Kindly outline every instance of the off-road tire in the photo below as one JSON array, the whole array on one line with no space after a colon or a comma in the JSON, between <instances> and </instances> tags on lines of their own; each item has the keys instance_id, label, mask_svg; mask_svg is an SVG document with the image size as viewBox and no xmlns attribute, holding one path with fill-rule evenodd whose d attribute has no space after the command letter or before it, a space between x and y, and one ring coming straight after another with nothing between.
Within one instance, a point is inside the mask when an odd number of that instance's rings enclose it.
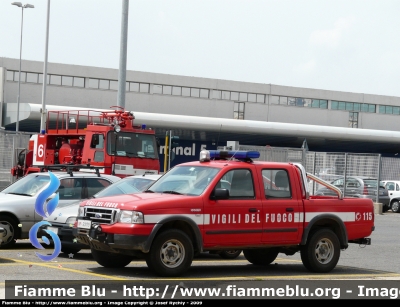
<instances>
[{"instance_id":1,"label":"off-road tire","mask_svg":"<svg viewBox=\"0 0 400 307\"><path fill-rule=\"evenodd\" d=\"M337 236L332 230L328 229L320 229L316 231L311 233L307 241L306 245L302 246L300 251L303 264L309 271L317 273L325 273L329 272L335 268L339 260L340 254L340 244L339 240Z\"/></svg>"},{"instance_id":2,"label":"off-road tire","mask_svg":"<svg viewBox=\"0 0 400 307\"><path fill-rule=\"evenodd\" d=\"M188 235L186 235L183 231L175 229L169 229L157 235L153 242L149 252L146 257L147 266L158 275L164 277L178 277L185 273L191 265L194 255L194 250L193 245Z\"/></svg>"},{"instance_id":3,"label":"off-road tire","mask_svg":"<svg viewBox=\"0 0 400 307\"><path fill-rule=\"evenodd\" d=\"M268 248L266 249L255 249L243 250L244 257L251 263L255 265L259 265L264 266L271 264L276 258L278 256L279 252L276 248Z\"/></svg>"},{"instance_id":4,"label":"off-road tire","mask_svg":"<svg viewBox=\"0 0 400 307\"><path fill-rule=\"evenodd\" d=\"M92 248L91 247L91 252L93 257L96 262L104 267L109 268L121 268L126 266L135 258L132 256L130 256L116 253L101 251L96 250Z\"/></svg>"},{"instance_id":5,"label":"off-road tire","mask_svg":"<svg viewBox=\"0 0 400 307\"><path fill-rule=\"evenodd\" d=\"M222 258L225 259L236 259L242 252L242 250L224 250L217 254Z\"/></svg>"},{"instance_id":6,"label":"off-road tire","mask_svg":"<svg viewBox=\"0 0 400 307\"><path fill-rule=\"evenodd\" d=\"M13 246L16 242L17 238L19 238L19 235L20 231L18 228L16 220L8 216L2 215L0 215L0 227L4 228L5 232L4 236L0 245L0 248L9 248Z\"/></svg>"}]
</instances>

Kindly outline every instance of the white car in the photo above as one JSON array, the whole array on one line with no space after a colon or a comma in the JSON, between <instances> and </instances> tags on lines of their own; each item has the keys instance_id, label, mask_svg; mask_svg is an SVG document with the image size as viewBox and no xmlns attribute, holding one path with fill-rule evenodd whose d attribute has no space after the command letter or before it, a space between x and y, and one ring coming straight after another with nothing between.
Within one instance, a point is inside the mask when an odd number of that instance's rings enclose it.
<instances>
[{"instance_id":1,"label":"white car","mask_svg":"<svg viewBox=\"0 0 400 307\"><path fill-rule=\"evenodd\" d=\"M44 219L52 224L43 228L49 230L58 235L61 242L61 252L68 254L76 254L82 249L88 248L89 246L78 242L72 233L72 229L77 217L80 201L72 203L59 205L48 218ZM126 177L115 183L109 186L91 197L97 198L122 194L129 194L138 193L147 189L155 181L163 175L160 174L147 174L143 175L137 175ZM48 235L48 237L51 242L51 239Z\"/></svg>"},{"instance_id":2,"label":"white car","mask_svg":"<svg viewBox=\"0 0 400 307\"><path fill-rule=\"evenodd\" d=\"M384 180L386 181L382 181L388 191L388 192L390 199L390 203L389 208L393 211L391 212L400 213L400 181L392 180Z\"/></svg>"},{"instance_id":3,"label":"white car","mask_svg":"<svg viewBox=\"0 0 400 307\"><path fill-rule=\"evenodd\" d=\"M43 216L37 213L35 209L36 200L49 185L50 181L50 176L49 172L41 172L28 174L4 189L0 193L0 227L4 229L2 240L0 247L5 248L12 246L18 239L28 239L30 229L34 224L43 220ZM52 172L60 181L60 185L58 189L55 193L59 192L59 200L58 205L60 206L81 200L89 198L104 188L115 182L119 181L121 178L116 176L99 174L87 172ZM51 195L48 199L52 198Z\"/></svg>"}]
</instances>

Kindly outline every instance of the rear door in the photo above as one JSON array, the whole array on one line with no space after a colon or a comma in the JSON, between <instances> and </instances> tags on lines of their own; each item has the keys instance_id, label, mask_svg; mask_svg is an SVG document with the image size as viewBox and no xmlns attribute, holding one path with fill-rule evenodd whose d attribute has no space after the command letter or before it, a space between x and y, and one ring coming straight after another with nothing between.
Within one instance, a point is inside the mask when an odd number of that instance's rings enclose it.
<instances>
[{"instance_id":1,"label":"rear door","mask_svg":"<svg viewBox=\"0 0 400 307\"><path fill-rule=\"evenodd\" d=\"M258 171L262 178L262 191L264 192L262 196L263 210L263 226L262 243L286 243L297 242L301 235L300 230L302 226L302 200L298 185L291 184L299 179L299 174L295 174L296 169L287 169L276 167L264 167Z\"/></svg>"}]
</instances>

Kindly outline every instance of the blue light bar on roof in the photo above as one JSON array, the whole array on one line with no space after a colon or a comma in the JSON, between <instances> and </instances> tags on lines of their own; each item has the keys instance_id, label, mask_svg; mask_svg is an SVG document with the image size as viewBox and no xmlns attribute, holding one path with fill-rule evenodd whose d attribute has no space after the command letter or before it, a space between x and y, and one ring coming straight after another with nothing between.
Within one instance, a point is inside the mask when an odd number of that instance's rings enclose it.
<instances>
[{"instance_id":1,"label":"blue light bar on roof","mask_svg":"<svg viewBox=\"0 0 400 307\"><path fill-rule=\"evenodd\" d=\"M208 161L214 159L214 160L223 159L229 159L234 158L240 160L244 160L255 159L260 157L260 153L257 151L237 151L215 150L205 150L200 153L200 160L203 161Z\"/></svg>"}]
</instances>

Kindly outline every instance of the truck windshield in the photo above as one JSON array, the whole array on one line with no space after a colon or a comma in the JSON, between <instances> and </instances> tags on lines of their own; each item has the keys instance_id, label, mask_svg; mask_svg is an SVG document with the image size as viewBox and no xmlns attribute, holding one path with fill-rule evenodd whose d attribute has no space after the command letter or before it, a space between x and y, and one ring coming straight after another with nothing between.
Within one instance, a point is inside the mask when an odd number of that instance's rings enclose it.
<instances>
[{"instance_id":1,"label":"truck windshield","mask_svg":"<svg viewBox=\"0 0 400 307\"><path fill-rule=\"evenodd\" d=\"M120 133L109 132L107 136L107 153L111 155L133 157L147 158L158 159L158 155L156 142L155 135L151 134L145 134L133 132L118 132Z\"/></svg>"},{"instance_id":2,"label":"truck windshield","mask_svg":"<svg viewBox=\"0 0 400 307\"><path fill-rule=\"evenodd\" d=\"M181 194L199 196L208 187L210 183L215 177L220 170L219 168L196 166L176 166L164 175L147 190L151 192L160 193Z\"/></svg>"}]
</instances>

